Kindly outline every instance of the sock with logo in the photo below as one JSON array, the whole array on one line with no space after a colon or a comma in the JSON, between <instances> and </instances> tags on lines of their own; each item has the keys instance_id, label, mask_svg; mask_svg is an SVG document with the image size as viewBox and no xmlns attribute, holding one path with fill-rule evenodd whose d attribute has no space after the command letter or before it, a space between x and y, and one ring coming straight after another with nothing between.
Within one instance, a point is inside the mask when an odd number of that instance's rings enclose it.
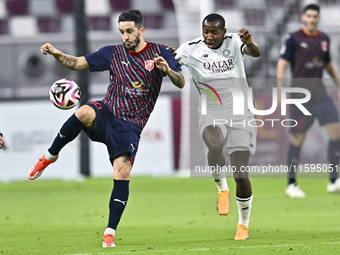
<instances>
[{"instance_id":1,"label":"sock with logo","mask_svg":"<svg viewBox=\"0 0 340 255\"><path fill-rule=\"evenodd\" d=\"M117 227L128 200L129 192L129 180L118 180L114 179L114 185L111 196L109 204L109 210L110 208L108 226L106 227L116 230Z\"/></svg>"},{"instance_id":2,"label":"sock with logo","mask_svg":"<svg viewBox=\"0 0 340 255\"><path fill-rule=\"evenodd\" d=\"M219 192L222 191L227 191L229 190L225 176L225 173L222 171L212 171L211 173L212 177L213 175L214 181L217 187Z\"/></svg>"},{"instance_id":3,"label":"sock with logo","mask_svg":"<svg viewBox=\"0 0 340 255\"><path fill-rule=\"evenodd\" d=\"M340 156L340 141L329 141L328 152L328 156L329 162L332 166L332 170L334 171L330 172L330 181L331 183L335 183L335 182L338 177L338 171Z\"/></svg>"},{"instance_id":4,"label":"sock with logo","mask_svg":"<svg viewBox=\"0 0 340 255\"><path fill-rule=\"evenodd\" d=\"M250 197L246 198L242 198L236 197L238 208L239 216L238 225L243 225L248 227L249 225L249 219L250 215L253 196L251 195Z\"/></svg>"},{"instance_id":5,"label":"sock with logo","mask_svg":"<svg viewBox=\"0 0 340 255\"><path fill-rule=\"evenodd\" d=\"M296 182L296 177L295 179L297 169L296 169L299 159L301 147L293 146L295 145L290 144L289 146L287 162L288 162L289 172L288 177L288 185L291 184L295 184Z\"/></svg>"},{"instance_id":6,"label":"sock with logo","mask_svg":"<svg viewBox=\"0 0 340 255\"><path fill-rule=\"evenodd\" d=\"M51 146L48 150L49 153L53 156L57 156L62 148L68 143L76 138L79 133L80 133L84 126L84 124L73 114L64 124L55 138ZM48 156L50 155L44 155L46 156L44 157Z\"/></svg>"}]
</instances>

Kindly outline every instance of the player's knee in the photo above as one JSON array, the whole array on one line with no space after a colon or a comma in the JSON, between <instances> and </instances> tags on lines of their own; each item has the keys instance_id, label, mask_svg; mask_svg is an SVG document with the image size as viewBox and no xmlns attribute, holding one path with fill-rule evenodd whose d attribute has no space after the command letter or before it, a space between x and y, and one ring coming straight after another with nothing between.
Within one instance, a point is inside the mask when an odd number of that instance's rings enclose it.
<instances>
[{"instance_id":1,"label":"player's knee","mask_svg":"<svg viewBox=\"0 0 340 255\"><path fill-rule=\"evenodd\" d=\"M217 158L219 158L219 157L223 152L223 146L216 145L209 148L209 156L213 156Z\"/></svg>"},{"instance_id":2,"label":"player's knee","mask_svg":"<svg viewBox=\"0 0 340 255\"><path fill-rule=\"evenodd\" d=\"M129 180L130 178L130 173L132 166L131 162L130 161L130 156L122 155L124 156L121 156L114 161L114 175L115 179L122 180Z\"/></svg>"},{"instance_id":3,"label":"player's knee","mask_svg":"<svg viewBox=\"0 0 340 255\"><path fill-rule=\"evenodd\" d=\"M237 176L235 179L235 181L238 187L242 189L244 189L248 187L249 183L249 178L248 178L244 176Z\"/></svg>"},{"instance_id":4,"label":"player's knee","mask_svg":"<svg viewBox=\"0 0 340 255\"><path fill-rule=\"evenodd\" d=\"M291 136L291 144L292 144L297 147L303 146L302 145L305 137L305 133L293 133Z\"/></svg>"},{"instance_id":5,"label":"player's knee","mask_svg":"<svg viewBox=\"0 0 340 255\"><path fill-rule=\"evenodd\" d=\"M95 117L95 113L92 107L86 105L84 106L83 106L76 111L75 116L85 125L91 124L94 121Z\"/></svg>"},{"instance_id":6,"label":"player's knee","mask_svg":"<svg viewBox=\"0 0 340 255\"><path fill-rule=\"evenodd\" d=\"M124 167L120 169L119 169L115 177L115 179L124 180L129 180L130 176L130 169L129 169L125 167Z\"/></svg>"}]
</instances>

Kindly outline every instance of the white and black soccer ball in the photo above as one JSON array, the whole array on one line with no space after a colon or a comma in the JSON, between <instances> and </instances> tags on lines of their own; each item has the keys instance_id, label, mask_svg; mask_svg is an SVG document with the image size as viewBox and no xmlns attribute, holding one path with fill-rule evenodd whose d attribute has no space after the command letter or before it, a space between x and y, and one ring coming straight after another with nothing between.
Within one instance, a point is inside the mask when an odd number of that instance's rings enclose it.
<instances>
[{"instance_id":1,"label":"white and black soccer ball","mask_svg":"<svg viewBox=\"0 0 340 255\"><path fill-rule=\"evenodd\" d=\"M65 110L70 109L74 107L78 104L80 99L81 93L79 86L72 80L68 79L60 79L53 83L51 87L49 92L51 101L57 108Z\"/></svg>"}]
</instances>

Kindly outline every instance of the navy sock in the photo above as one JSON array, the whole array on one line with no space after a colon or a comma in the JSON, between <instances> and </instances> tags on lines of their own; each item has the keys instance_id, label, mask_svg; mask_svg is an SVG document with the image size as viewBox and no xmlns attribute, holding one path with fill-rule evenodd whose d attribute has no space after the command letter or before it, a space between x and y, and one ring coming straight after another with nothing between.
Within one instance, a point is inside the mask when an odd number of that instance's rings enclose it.
<instances>
[{"instance_id":1,"label":"navy sock","mask_svg":"<svg viewBox=\"0 0 340 255\"><path fill-rule=\"evenodd\" d=\"M288 184L292 184L296 182L296 177L295 179L297 169L296 169L299 159L300 151L301 147L297 147L291 144L289 146L287 162L288 162L288 166L290 170L288 176Z\"/></svg>"},{"instance_id":2,"label":"navy sock","mask_svg":"<svg viewBox=\"0 0 340 255\"><path fill-rule=\"evenodd\" d=\"M84 126L82 122L73 114L64 124L60 130L58 134L54 140L51 146L48 150L52 155L58 155L61 149L68 143L76 138L77 136L81 131Z\"/></svg>"},{"instance_id":3,"label":"navy sock","mask_svg":"<svg viewBox=\"0 0 340 255\"><path fill-rule=\"evenodd\" d=\"M114 179L114 185L111 196L109 205L110 213L109 211L109 216L108 227L112 228L112 229L116 230L117 227L128 200L129 192L129 180L118 180Z\"/></svg>"},{"instance_id":4,"label":"navy sock","mask_svg":"<svg viewBox=\"0 0 340 255\"><path fill-rule=\"evenodd\" d=\"M338 169L340 157L340 141L329 141L328 151L328 155L329 163L332 164L333 170L334 171L330 172L330 182L333 183L335 182L338 177Z\"/></svg>"}]
</instances>

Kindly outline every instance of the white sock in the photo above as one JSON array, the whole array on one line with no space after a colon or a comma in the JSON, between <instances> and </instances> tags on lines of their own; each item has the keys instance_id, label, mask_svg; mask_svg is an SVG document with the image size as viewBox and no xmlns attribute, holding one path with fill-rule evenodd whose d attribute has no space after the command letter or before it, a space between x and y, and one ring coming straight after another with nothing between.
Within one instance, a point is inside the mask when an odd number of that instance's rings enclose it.
<instances>
[{"instance_id":1,"label":"white sock","mask_svg":"<svg viewBox=\"0 0 340 255\"><path fill-rule=\"evenodd\" d=\"M219 192L222 191L228 191L229 189L227 183L226 178L214 178L214 181L217 187Z\"/></svg>"},{"instance_id":2,"label":"white sock","mask_svg":"<svg viewBox=\"0 0 340 255\"><path fill-rule=\"evenodd\" d=\"M54 160L57 156L50 154L48 150L47 151L45 154L45 158L48 160Z\"/></svg>"},{"instance_id":3,"label":"white sock","mask_svg":"<svg viewBox=\"0 0 340 255\"><path fill-rule=\"evenodd\" d=\"M251 195L250 197L246 198L240 198L236 197L238 208L239 216L238 225L243 225L248 227L249 225L249 219L250 215L253 196Z\"/></svg>"},{"instance_id":4,"label":"white sock","mask_svg":"<svg viewBox=\"0 0 340 255\"><path fill-rule=\"evenodd\" d=\"M225 173L221 171L214 171L216 172L211 172L212 177L213 175L214 181L218 189L218 191L227 191L229 190L225 176Z\"/></svg>"},{"instance_id":5,"label":"white sock","mask_svg":"<svg viewBox=\"0 0 340 255\"><path fill-rule=\"evenodd\" d=\"M115 236L115 230L111 228L107 227L109 228L106 228L105 232L104 230L104 235L107 234L111 234Z\"/></svg>"}]
</instances>

